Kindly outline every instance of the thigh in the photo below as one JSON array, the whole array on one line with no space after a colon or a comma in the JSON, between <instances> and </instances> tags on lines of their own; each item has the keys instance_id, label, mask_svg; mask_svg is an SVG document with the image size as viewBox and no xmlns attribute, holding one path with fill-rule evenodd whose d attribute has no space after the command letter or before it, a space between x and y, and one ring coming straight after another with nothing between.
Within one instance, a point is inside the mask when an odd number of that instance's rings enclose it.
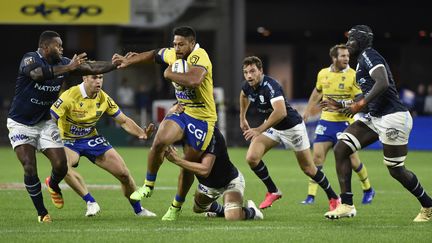
<instances>
[{"instance_id":1,"label":"thigh","mask_svg":"<svg viewBox=\"0 0 432 243\"><path fill-rule=\"evenodd\" d=\"M13 148L14 149L15 149L19 146L25 144L30 145L37 149L38 145L37 142L40 132L38 126L29 126L16 122L8 117L7 122L7 127L9 131L9 134L8 134L10 142Z\"/></svg>"},{"instance_id":2,"label":"thigh","mask_svg":"<svg viewBox=\"0 0 432 243\"><path fill-rule=\"evenodd\" d=\"M23 144L16 147L15 150L16 155L19 160L24 168L28 167L26 166L31 166L35 168L36 170L36 151L35 147L29 144Z\"/></svg>"},{"instance_id":3,"label":"thigh","mask_svg":"<svg viewBox=\"0 0 432 243\"><path fill-rule=\"evenodd\" d=\"M380 141L384 144L391 145L399 146L400 145L404 145L408 144L409 137L412 127L412 118L409 112L398 112L389 114L379 118L372 117L372 122L376 128L378 132Z\"/></svg>"},{"instance_id":4,"label":"thigh","mask_svg":"<svg viewBox=\"0 0 432 243\"><path fill-rule=\"evenodd\" d=\"M53 148L63 148L63 143L61 139L59 130L57 126L54 122L53 120L49 120L42 123L43 125L41 129L41 133L39 138L38 141L38 148L43 151L46 149Z\"/></svg>"},{"instance_id":5,"label":"thigh","mask_svg":"<svg viewBox=\"0 0 432 243\"><path fill-rule=\"evenodd\" d=\"M183 132L184 126L182 127L177 122L173 120L165 119L161 123L155 136L154 143L159 143L167 145L169 145L181 140L183 137Z\"/></svg>"},{"instance_id":6,"label":"thigh","mask_svg":"<svg viewBox=\"0 0 432 243\"><path fill-rule=\"evenodd\" d=\"M197 205L198 204L204 206L208 206L214 201L218 198L216 197L210 197L198 190L195 191L194 199Z\"/></svg>"},{"instance_id":7,"label":"thigh","mask_svg":"<svg viewBox=\"0 0 432 243\"><path fill-rule=\"evenodd\" d=\"M295 151L302 151L310 148L310 142L308 137L306 128L304 122L303 122L291 128L286 130L280 131L276 131L279 135L282 142L286 148L291 148Z\"/></svg>"},{"instance_id":8,"label":"thigh","mask_svg":"<svg viewBox=\"0 0 432 243\"><path fill-rule=\"evenodd\" d=\"M126 164L125 163L123 159L114 148L112 148L108 150L103 154L96 157L95 164L101 168L109 172L114 175L119 175L124 174L127 170Z\"/></svg>"},{"instance_id":9,"label":"thigh","mask_svg":"<svg viewBox=\"0 0 432 243\"><path fill-rule=\"evenodd\" d=\"M51 164L54 168L58 167L62 167L67 166L67 161L66 154L63 146L59 148L48 148L43 151L43 154L50 160Z\"/></svg>"},{"instance_id":10,"label":"thigh","mask_svg":"<svg viewBox=\"0 0 432 243\"><path fill-rule=\"evenodd\" d=\"M368 123L366 123L361 120L357 120L349 126L348 127L343 133L347 133L352 135L357 139L360 146L359 149L363 148L369 145L378 140L378 134L373 130L371 128Z\"/></svg>"},{"instance_id":11,"label":"thigh","mask_svg":"<svg viewBox=\"0 0 432 243\"><path fill-rule=\"evenodd\" d=\"M70 167L76 167L79 161L80 157L80 155L75 151L66 146L64 147L67 159L68 165Z\"/></svg>"},{"instance_id":12,"label":"thigh","mask_svg":"<svg viewBox=\"0 0 432 243\"><path fill-rule=\"evenodd\" d=\"M237 193L241 196L241 198L243 197L245 188L245 181L244 177L240 171L238 171L238 176L229 182L225 187L223 195L224 195L224 199L226 194L231 194L232 192Z\"/></svg>"},{"instance_id":13,"label":"thigh","mask_svg":"<svg viewBox=\"0 0 432 243\"><path fill-rule=\"evenodd\" d=\"M262 134L260 135L254 139L252 141L248 149L247 154L248 157L260 157L260 158L272 148L280 143L276 141L263 134Z\"/></svg>"},{"instance_id":14,"label":"thigh","mask_svg":"<svg viewBox=\"0 0 432 243\"><path fill-rule=\"evenodd\" d=\"M332 142L328 141L326 142L315 142L313 145L313 155L316 160L321 160L319 161L314 161L323 163L329 150L332 148L333 144Z\"/></svg>"}]
</instances>

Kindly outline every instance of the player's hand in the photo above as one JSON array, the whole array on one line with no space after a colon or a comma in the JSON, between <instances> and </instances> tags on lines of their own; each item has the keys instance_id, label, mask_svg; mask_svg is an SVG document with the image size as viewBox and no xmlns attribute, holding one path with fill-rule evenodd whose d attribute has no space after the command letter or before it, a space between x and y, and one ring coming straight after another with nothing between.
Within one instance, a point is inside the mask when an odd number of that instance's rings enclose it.
<instances>
[{"instance_id":1,"label":"player's hand","mask_svg":"<svg viewBox=\"0 0 432 243\"><path fill-rule=\"evenodd\" d=\"M345 108L344 107L341 111L341 113L345 114L345 116L350 117L352 118L353 116L362 110L366 106L366 102L364 98L363 98L358 101L353 103Z\"/></svg>"},{"instance_id":2,"label":"player's hand","mask_svg":"<svg viewBox=\"0 0 432 243\"><path fill-rule=\"evenodd\" d=\"M80 54L75 54L68 65L71 69L71 71L74 70L87 60L87 55L85 52Z\"/></svg>"},{"instance_id":3,"label":"player's hand","mask_svg":"<svg viewBox=\"0 0 432 243\"><path fill-rule=\"evenodd\" d=\"M323 110L334 111L338 111L342 108L344 108L343 104L341 102L337 101L334 99L330 97L327 97L327 99L323 100L320 102L320 106Z\"/></svg>"},{"instance_id":4,"label":"player's hand","mask_svg":"<svg viewBox=\"0 0 432 243\"><path fill-rule=\"evenodd\" d=\"M118 69L119 68L126 68L129 64L126 57L119 54L115 53L112 58L112 64L116 65Z\"/></svg>"},{"instance_id":5,"label":"player's hand","mask_svg":"<svg viewBox=\"0 0 432 243\"><path fill-rule=\"evenodd\" d=\"M250 129L250 127L247 120L245 119L240 119L240 127L243 132L244 132Z\"/></svg>"},{"instance_id":6,"label":"player's hand","mask_svg":"<svg viewBox=\"0 0 432 243\"><path fill-rule=\"evenodd\" d=\"M144 139L142 140L150 138L153 134L155 130L155 125L152 123L151 123L146 127L144 127L144 134L142 134L139 136L137 137L140 139Z\"/></svg>"},{"instance_id":7,"label":"player's hand","mask_svg":"<svg viewBox=\"0 0 432 243\"><path fill-rule=\"evenodd\" d=\"M174 113L179 114L183 113L185 109L183 104L177 103L168 110L167 115L172 114Z\"/></svg>"},{"instance_id":8,"label":"player's hand","mask_svg":"<svg viewBox=\"0 0 432 243\"><path fill-rule=\"evenodd\" d=\"M128 58L138 55L138 53L134 52L128 52L125 56L125 58Z\"/></svg>"},{"instance_id":9,"label":"player's hand","mask_svg":"<svg viewBox=\"0 0 432 243\"><path fill-rule=\"evenodd\" d=\"M170 145L166 150L164 155L170 162L175 163L180 159L179 154L178 156L177 150L174 146Z\"/></svg>"},{"instance_id":10,"label":"player's hand","mask_svg":"<svg viewBox=\"0 0 432 243\"><path fill-rule=\"evenodd\" d=\"M257 129L259 128L251 128L243 132L243 135L246 141L252 140L256 137L260 135L262 132Z\"/></svg>"},{"instance_id":11,"label":"player's hand","mask_svg":"<svg viewBox=\"0 0 432 243\"><path fill-rule=\"evenodd\" d=\"M169 76L172 72L172 65L170 65L165 69L164 74L164 78L170 80L171 80L169 77Z\"/></svg>"}]
</instances>

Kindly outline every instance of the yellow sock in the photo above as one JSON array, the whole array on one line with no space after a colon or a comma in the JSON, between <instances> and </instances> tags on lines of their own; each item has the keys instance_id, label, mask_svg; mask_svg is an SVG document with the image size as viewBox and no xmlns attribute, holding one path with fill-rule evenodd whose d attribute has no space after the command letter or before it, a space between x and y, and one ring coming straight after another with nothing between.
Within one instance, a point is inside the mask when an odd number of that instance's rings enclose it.
<instances>
[{"instance_id":1,"label":"yellow sock","mask_svg":"<svg viewBox=\"0 0 432 243\"><path fill-rule=\"evenodd\" d=\"M316 196L318 188L318 184L314 181L315 180L309 179L308 188L308 195Z\"/></svg>"},{"instance_id":2,"label":"yellow sock","mask_svg":"<svg viewBox=\"0 0 432 243\"><path fill-rule=\"evenodd\" d=\"M155 181L150 181L146 179L145 178L144 184L145 186L154 187L155 183Z\"/></svg>"},{"instance_id":3,"label":"yellow sock","mask_svg":"<svg viewBox=\"0 0 432 243\"><path fill-rule=\"evenodd\" d=\"M356 169L354 170L357 174L361 183L361 186L363 190L367 190L371 188L370 182L368 178L368 175L367 170L363 163L360 163L360 166Z\"/></svg>"},{"instance_id":4,"label":"yellow sock","mask_svg":"<svg viewBox=\"0 0 432 243\"><path fill-rule=\"evenodd\" d=\"M184 202L184 198L181 197L177 195L176 196L173 200L172 205L173 206L177 208L181 208Z\"/></svg>"}]
</instances>

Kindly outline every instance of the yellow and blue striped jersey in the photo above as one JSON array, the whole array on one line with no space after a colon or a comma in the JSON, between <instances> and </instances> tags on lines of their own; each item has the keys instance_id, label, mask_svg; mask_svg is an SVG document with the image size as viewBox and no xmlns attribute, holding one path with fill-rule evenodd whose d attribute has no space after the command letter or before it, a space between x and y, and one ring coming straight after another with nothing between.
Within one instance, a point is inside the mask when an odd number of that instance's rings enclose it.
<instances>
[{"instance_id":1,"label":"yellow and blue striped jersey","mask_svg":"<svg viewBox=\"0 0 432 243\"><path fill-rule=\"evenodd\" d=\"M117 117L121 112L118 106L104 91L100 91L95 98L88 97L84 88L84 83L73 87L65 91L51 107L51 114L58 119L58 124L62 138L66 140L70 139L87 138L98 135L96 128L96 123L105 112L113 117Z\"/></svg>"},{"instance_id":2,"label":"yellow and blue striped jersey","mask_svg":"<svg viewBox=\"0 0 432 243\"><path fill-rule=\"evenodd\" d=\"M356 83L356 71L348 67L342 71L336 72L333 69L331 65L330 67L322 69L318 74L316 85L316 89L323 94L323 99L332 98L336 100L353 100L355 96L361 94L362 92L359 88ZM321 115L321 119L328 121L348 121L351 123L353 119L346 117L343 113L327 111L323 110Z\"/></svg>"},{"instance_id":3,"label":"yellow and blue striped jersey","mask_svg":"<svg viewBox=\"0 0 432 243\"><path fill-rule=\"evenodd\" d=\"M176 97L179 102L185 105L185 113L193 118L210 122L216 122L217 120L216 108L213 93L212 64L206 51L199 47L197 43L195 47L186 60L189 65L198 66L206 69L207 73L204 80L199 87L195 88L181 86L173 82ZM173 48L164 48L159 50L157 54L163 61L169 65L173 64L177 59L175 51Z\"/></svg>"}]
</instances>

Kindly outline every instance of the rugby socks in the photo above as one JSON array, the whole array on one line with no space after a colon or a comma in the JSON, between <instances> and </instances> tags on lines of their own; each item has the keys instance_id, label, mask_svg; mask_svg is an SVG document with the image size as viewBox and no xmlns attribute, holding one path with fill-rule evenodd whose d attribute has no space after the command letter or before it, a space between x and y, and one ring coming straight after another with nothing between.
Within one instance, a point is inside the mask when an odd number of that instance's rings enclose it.
<instances>
[{"instance_id":1,"label":"rugby socks","mask_svg":"<svg viewBox=\"0 0 432 243\"><path fill-rule=\"evenodd\" d=\"M317 174L316 172L315 176L311 177L315 182L319 184L322 189L326 192L328 199L337 199L338 197L334 191L333 190L328 180L323 172L319 169L317 169Z\"/></svg>"},{"instance_id":2,"label":"rugby socks","mask_svg":"<svg viewBox=\"0 0 432 243\"><path fill-rule=\"evenodd\" d=\"M43 200L43 198L41 188L41 184L39 179L38 176L24 176L24 183L27 191L38 213L38 216L44 216L49 213L48 212L44 205Z\"/></svg>"},{"instance_id":3,"label":"rugby socks","mask_svg":"<svg viewBox=\"0 0 432 243\"><path fill-rule=\"evenodd\" d=\"M158 174L153 174L149 172L147 172L145 182L144 180L144 185L150 187L152 190L154 187L155 183L157 175Z\"/></svg>"},{"instance_id":4,"label":"rugby socks","mask_svg":"<svg viewBox=\"0 0 432 243\"><path fill-rule=\"evenodd\" d=\"M409 173L412 173L412 177L410 180L403 183L401 182L405 188L411 192L419 201L423 207L427 208L432 207L432 200L429 196L424 190L418 179L415 174L411 172Z\"/></svg>"},{"instance_id":5,"label":"rugby socks","mask_svg":"<svg viewBox=\"0 0 432 243\"><path fill-rule=\"evenodd\" d=\"M86 203L89 202L96 202L95 200L90 193L87 193L87 194L82 197L82 198Z\"/></svg>"},{"instance_id":6,"label":"rugby socks","mask_svg":"<svg viewBox=\"0 0 432 243\"><path fill-rule=\"evenodd\" d=\"M359 167L355 169L354 168L352 169L356 172L361 183L361 186L363 191L367 191L371 190L371 187L370 182L368 178L368 175L367 170L363 163L360 163Z\"/></svg>"},{"instance_id":7,"label":"rugby socks","mask_svg":"<svg viewBox=\"0 0 432 243\"><path fill-rule=\"evenodd\" d=\"M218 217L224 217L224 207L220 204L218 202L214 201L210 206L209 212L213 212L217 214Z\"/></svg>"},{"instance_id":8,"label":"rugby socks","mask_svg":"<svg viewBox=\"0 0 432 243\"><path fill-rule=\"evenodd\" d=\"M343 193L339 196L341 196L341 203L344 204L353 205L353 193L351 192L345 192L347 193Z\"/></svg>"},{"instance_id":9,"label":"rugby socks","mask_svg":"<svg viewBox=\"0 0 432 243\"><path fill-rule=\"evenodd\" d=\"M60 175L53 170L52 169L51 176L49 181L49 185L55 192L60 193L61 193L61 190L59 186L60 181L66 176L64 175Z\"/></svg>"},{"instance_id":10,"label":"rugby socks","mask_svg":"<svg viewBox=\"0 0 432 243\"><path fill-rule=\"evenodd\" d=\"M130 203L133 208L133 209L135 213L136 214L140 213L143 210L141 205L140 202L141 201L135 201L129 200Z\"/></svg>"},{"instance_id":11,"label":"rugby socks","mask_svg":"<svg viewBox=\"0 0 432 243\"><path fill-rule=\"evenodd\" d=\"M255 168L252 168L252 169L257 176L261 179L267 188L268 192L273 193L277 192L278 191L276 186L270 176L267 168L263 161L261 160Z\"/></svg>"},{"instance_id":12,"label":"rugby socks","mask_svg":"<svg viewBox=\"0 0 432 243\"><path fill-rule=\"evenodd\" d=\"M172 203L172 206L176 208L181 208L185 200L184 198L178 195L176 195Z\"/></svg>"},{"instance_id":13,"label":"rugby socks","mask_svg":"<svg viewBox=\"0 0 432 243\"><path fill-rule=\"evenodd\" d=\"M254 219L256 213L254 208L249 208L243 207L243 210L245 214L245 220Z\"/></svg>"},{"instance_id":14,"label":"rugby socks","mask_svg":"<svg viewBox=\"0 0 432 243\"><path fill-rule=\"evenodd\" d=\"M308 188L308 195L311 196L315 197L317 193L318 188L318 184L311 178L309 179ZM321 170L323 166L316 166L318 170Z\"/></svg>"}]
</instances>

